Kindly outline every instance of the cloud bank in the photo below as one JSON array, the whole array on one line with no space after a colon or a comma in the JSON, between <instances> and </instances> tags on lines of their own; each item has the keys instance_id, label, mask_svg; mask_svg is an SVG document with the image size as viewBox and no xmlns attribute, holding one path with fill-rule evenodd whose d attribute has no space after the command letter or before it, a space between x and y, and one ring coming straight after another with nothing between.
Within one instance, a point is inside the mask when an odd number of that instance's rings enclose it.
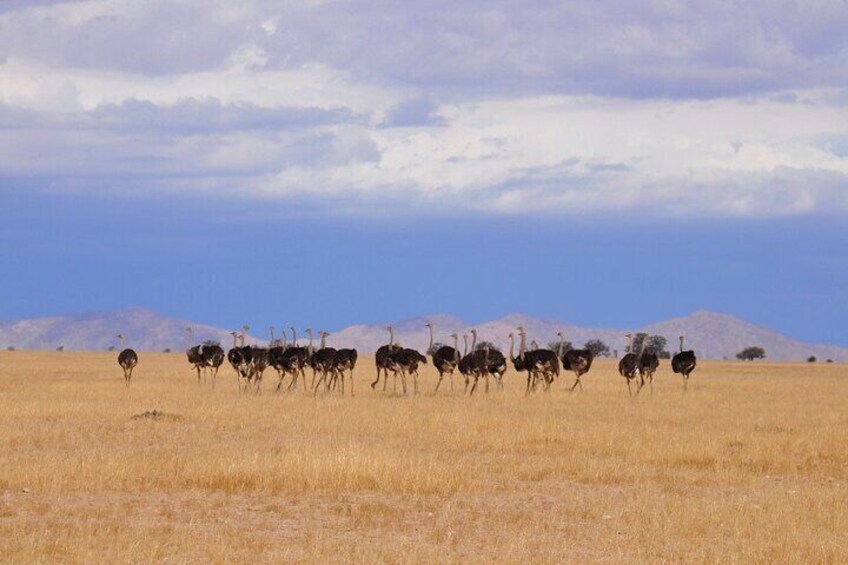
<instances>
[{"instance_id":1,"label":"cloud bank","mask_svg":"<svg viewBox=\"0 0 848 565\"><path fill-rule=\"evenodd\" d=\"M8 142L0 146L0 190L32 189L129 194L159 198L200 194L304 204L338 214L643 215L654 217L763 217L848 213L848 15L845 2L687 2L667 0L644 3L548 2L430 2L424 7L392 2L248 2L211 7L206 2L137 2L108 0L81 2L6 2L0 5L0 128Z\"/></svg>"}]
</instances>

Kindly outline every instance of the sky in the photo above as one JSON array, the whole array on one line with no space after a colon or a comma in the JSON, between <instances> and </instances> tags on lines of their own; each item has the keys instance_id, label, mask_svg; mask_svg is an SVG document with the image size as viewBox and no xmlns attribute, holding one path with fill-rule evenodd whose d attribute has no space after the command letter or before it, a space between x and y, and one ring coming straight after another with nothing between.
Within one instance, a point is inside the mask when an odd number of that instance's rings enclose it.
<instances>
[{"instance_id":1,"label":"sky","mask_svg":"<svg viewBox=\"0 0 848 565\"><path fill-rule=\"evenodd\" d=\"M141 306L223 327L307 324L330 328L446 312L474 323L520 311L591 327L633 327L704 309L727 312L803 340L848 345L848 227L848 3L840 1L479 2L246 2L230 3L104 0L71 2L5 0L0 12L0 320Z\"/></svg>"}]
</instances>

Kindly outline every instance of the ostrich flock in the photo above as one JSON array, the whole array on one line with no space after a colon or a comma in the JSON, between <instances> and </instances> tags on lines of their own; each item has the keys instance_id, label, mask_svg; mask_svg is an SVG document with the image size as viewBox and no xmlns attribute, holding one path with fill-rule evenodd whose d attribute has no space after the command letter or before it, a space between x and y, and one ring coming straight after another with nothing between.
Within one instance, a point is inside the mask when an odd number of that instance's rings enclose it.
<instances>
[{"instance_id":1,"label":"ostrich flock","mask_svg":"<svg viewBox=\"0 0 848 565\"><path fill-rule=\"evenodd\" d=\"M286 332L277 340L272 326L270 347L245 345L245 335L249 327L244 326L241 332L233 331L233 347L227 352L216 342L209 341L192 346L192 328L186 328L189 346L186 351L188 361L196 371L199 384L209 373L214 388L218 370L226 358L239 376L239 390L259 392L264 372L271 367L279 376L276 391L282 390L286 376L291 377L286 390L296 391L300 380L304 391L311 390L314 396L322 387L325 392L336 389L344 395L346 377L350 377L350 394L354 393L353 371L359 357L355 349L336 349L325 345L329 332L319 331L320 344L315 348L312 328L306 330L309 340L307 346L299 346L296 329L291 327L292 341L288 344ZM458 370L464 380L464 392L473 395L482 379L488 394L491 378L498 390L503 390L503 378L509 365L503 354L486 343L478 347L476 330L472 329L470 348L467 335L463 335L464 347L460 353L458 333L451 334L453 345L434 346L434 330L432 324L426 324L430 335L429 355L439 375L434 392L438 391L445 376L449 376L452 390L454 373ZM515 356L515 333L510 333L509 361L516 372L527 372L526 395L540 387L547 392L562 370L574 373L575 381L568 390L583 389L581 378L591 369L594 357L590 349L566 349L564 335L558 332L559 342L557 350L540 348L533 342L527 347L525 329L519 325L516 330L519 339L518 352ZM385 392L390 372L393 376L393 391L397 391L397 381L400 376L403 393L407 395L407 376L412 376L414 394L419 392L419 364L427 364L427 357L414 349L406 348L395 342L393 326L388 326L389 342L376 350L375 357L377 375L370 387L375 390L382 376ZM619 362L618 371L626 380L630 396L637 395L647 382L653 395L653 377L660 363L657 353L646 349L647 335L641 342L638 353L633 353L633 334L626 334L628 341L627 353ZM697 363L694 351L683 351L684 337L680 336L680 348L670 361L673 371L683 376L684 392L688 387L688 380ZM122 346L117 361L123 369L126 386L130 385L133 368L139 363L135 350L123 348L124 335L118 334ZM306 367L312 368L312 380L307 389ZM638 378L635 394L630 383Z\"/></svg>"}]
</instances>

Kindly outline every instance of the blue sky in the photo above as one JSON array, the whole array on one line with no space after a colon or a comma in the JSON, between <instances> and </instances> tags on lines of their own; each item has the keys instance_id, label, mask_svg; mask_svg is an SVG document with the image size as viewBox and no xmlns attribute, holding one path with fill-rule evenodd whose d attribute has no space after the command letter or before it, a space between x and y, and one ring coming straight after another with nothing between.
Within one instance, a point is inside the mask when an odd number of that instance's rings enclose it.
<instances>
[{"instance_id":1,"label":"blue sky","mask_svg":"<svg viewBox=\"0 0 848 565\"><path fill-rule=\"evenodd\" d=\"M728 312L803 339L847 345L848 271L845 260L848 185L848 8L843 2L748 2L731 7L725 2L526 2L431 2L424 8L396 2L247 2L212 8L206 2L3 2L0 8L0 319L139 306L223 326L298 323L332 328L446 311L475 322L519 311L588 326L634 326L705 308Z\"/></svg>"}]
</instances>

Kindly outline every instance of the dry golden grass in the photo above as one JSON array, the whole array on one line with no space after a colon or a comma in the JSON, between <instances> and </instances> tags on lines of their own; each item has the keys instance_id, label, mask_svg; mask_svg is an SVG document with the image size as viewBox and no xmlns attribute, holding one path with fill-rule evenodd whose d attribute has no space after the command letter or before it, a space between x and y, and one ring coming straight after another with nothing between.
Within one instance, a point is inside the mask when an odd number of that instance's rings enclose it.
<instances>
[{"instance_id":1,"label":"dry golden grass","mask_svg":"<svg viewBox=\"0 0 848 565\"><path fill-rule=\"evenodd\" d=\"M585 393L567 394L562 377L551 394L523 395L523 382L510 371L505 392L467 398L447 387L434 396L435 375L429 365L423 373L422 397L403 397L372 391L373 358L362 357L356 376L356 398L273 393L274 372L268 371L262 396L239 395L233 370L223 366L216 389L198 384L182 355L142 354L130 389L126 389L113 354L2 352L0 362L0 558L6 562L233 562L260 561L457 562L498 560L508 562L848 562L848 369L845 365L701 363L686 394L666 363L659 369L655 394L631 400L613 361L600 361L585 378ZM131 418L153 408L180 417L157 420Z\"/></svg>"}]
</instances>

